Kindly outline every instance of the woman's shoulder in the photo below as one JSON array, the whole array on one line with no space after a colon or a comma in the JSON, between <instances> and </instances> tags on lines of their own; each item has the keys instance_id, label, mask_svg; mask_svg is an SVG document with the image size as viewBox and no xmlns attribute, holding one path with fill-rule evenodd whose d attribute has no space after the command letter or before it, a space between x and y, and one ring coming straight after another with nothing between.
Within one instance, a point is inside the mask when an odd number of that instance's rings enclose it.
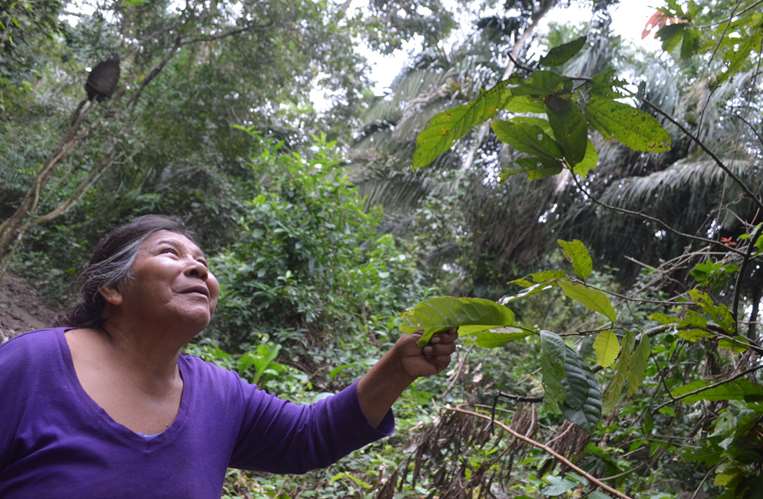
<instances>
[{"instance_id":1,"label":"woman's shoulder","mask_svg":"<svg viewBox=\"0 0 763 499\"><path fill-rule=\"evenodd\" d=\"M61 337L66 329L65 327L52 327L47 328L32 330L21 333L9 339L0 345L0 355L6 355L11 352L26 353L40 352L43 349L47 349L53 347L57 347Z\"/></svg>"},{"instance_id":2,"label":"woman's shoulder","mask_svg":"<svg viewBox=\"0 0 763 499\"><path fill-rule=\"evenodd\" d=\"M218 365L213 362L207 361L196 355L190 354L182 354L180 360L184 365L185 371L190 373L195 377L205 378L208 381L221 381L239 383L239 377L235 372Z\"/></svg>"}]
</instances>

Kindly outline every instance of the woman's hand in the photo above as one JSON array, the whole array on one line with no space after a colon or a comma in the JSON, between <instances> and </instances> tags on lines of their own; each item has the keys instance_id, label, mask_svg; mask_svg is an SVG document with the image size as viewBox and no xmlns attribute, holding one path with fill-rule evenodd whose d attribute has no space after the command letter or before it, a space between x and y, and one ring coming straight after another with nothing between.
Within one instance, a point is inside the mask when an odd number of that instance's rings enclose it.
<instances>
[{"instance_id":1,"label":"woman's hand","mask_svg":"<svg viewBox=\"0 0 763 499\"><path fill-rule=\"evenodd\" d=\"M400 338L393 348L399 356L402 370L408 375L414 378L422 376L430 376L443 370L449 365L451 356L456 348L457 331L453 328L445 332L434 335L429 344L422 348L418 347L417 342L421 336L420 334L407 335Z\"/></svg>"},{"instance_id":2,"label":"woman's hand","mask_svg":"<svg viewBox=\"0 0 763 499\"><path fill-rule=\"evenodd\" d=\"M418 377L436 374L446 368L450 361L450 357L455 350L457 333L454 329L434 336L429 344L422 348L417 345L420 335L416 334L402 336L395 344L369 371L359 382L357 390L360 406L370 425L377 427L392 405L402 392L406 388Z\"/></svg>"}]
</instances>

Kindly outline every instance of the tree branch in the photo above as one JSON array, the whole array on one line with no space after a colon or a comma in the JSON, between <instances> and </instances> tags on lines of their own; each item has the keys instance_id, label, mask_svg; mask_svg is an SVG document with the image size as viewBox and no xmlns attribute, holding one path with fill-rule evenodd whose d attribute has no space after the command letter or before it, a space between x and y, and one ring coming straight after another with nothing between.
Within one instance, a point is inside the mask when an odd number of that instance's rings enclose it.
<instances>
[{"instance_id":1,"label":"tree branch","mask_svg":"<svg viewBox=\"0 0 763 499\"><path fill-rule=\"evenodd\" d=\"M660 409L673 403L692 396L733 381L763 368L763 364L762 364L749 369L748 369L728 378L712 384L691 391L676 397L672 397L672 399L661 404L654 409L653 409L652 413L656 412Z\"/></svg>"},{"instance_id":2,"label":"tree branch","mask_svg":"<svg viewBox=\"0 0 763 499\"><path fill-rule=\"evenodd\" d=\"M546 445L533 439L528 436L520 434L501 421L495 421L496 424L516 438L549 454L561 463L568 467L587 479L592 485L601 489L621 499L632 499L631 497L604 483L573 463L565 457ZM469 415L490 421L490 417L479 413L458 407L446 407L445 410Z\"/></svg>"},{"instance_id":3,"label":"tree branch","mask_svg":"<svg viewBox=\"0 0 763 499\"><path fill-rule=\"evenodd\" d=\"M742 264L736 279L732 311L732 316L735 321L735 328L738 318L738 309L741 292L741 288L746 270L751 258L752 253L755 248L756 243L761 234L761 229L763 229L763 223L758 225L748 244L747 250L744 254Z\"/></svg>"},{"instance_id":4,"label":"tree branch","mask_svg":"<svg viewBox=\"0 0 763 499\"><path fill-rule=\"evenodd\" d=\"M686 233L674 228L663 221L650 215L640 212L614 206L606 203L594 197L582 186L572 168L568 168L574 182L578 188L585 196L596 204L610 210L625 214L642 218L653 222L659 225L665 229L679 236L724 248L727 251L743 255L744 253L734 248L727 246L719 241L714 240Z\"/></svg>"},{"instance_id":5,"label":"tree branch","mask_svg":"<svg viewBox=\"0 0 763 499\"><path fill-rule=\"evenodd\" d=\"M34 222L39 224L48 222L68 212L84 195L87 191L98 179L105 170L112 164L114 159L113 148L91 169L88 175L79 185L73 194L67 199L49 212L36 218Z\"/></svg>"},{"instance_id":6,"label":"tree branch","mask_svg":"<svg viewBox=\"0 0 763 499\"><path fill-rule=\"evenodd\" d=\"M749 187L726 166L702 141L661 108L647 99L627 89L622 89L626 92L646 104L657 113L676 126L683 133L698 145L704 152L710 156L713 160L734 182L738 184L747 195L759 208L763 209L763 202L751 191Z\"/></svg>"},{"instance_id":7,"label":"tree branch","mask_svg":"<svg viewBox=\"0 0 763 499\"><path fill-rule=\"evenodd\" d=\"M266 24L260 25L255 23L251 23L239 28L220 33L213 35L200 36L186 39L182 41L180 46L184 46L200 42L206 42L219 40L227 37L234 36L243 32L252 31L264 30L272 26L273 22L272 21Z\"/></svg>"}]
</instances>

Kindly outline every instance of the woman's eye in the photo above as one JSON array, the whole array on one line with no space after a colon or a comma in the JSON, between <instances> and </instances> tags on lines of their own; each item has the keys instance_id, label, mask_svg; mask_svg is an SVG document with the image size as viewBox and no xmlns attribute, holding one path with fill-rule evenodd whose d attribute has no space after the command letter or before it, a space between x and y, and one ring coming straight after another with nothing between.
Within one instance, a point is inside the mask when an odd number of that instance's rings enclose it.
<instances>
[{"instance_id":1,"label":"woman's eye","mask_svg":"<svg viewBox=\"0 0 763 499\"><path fill-rule=\"evenodd\" d=\"M162 249L161 248L160 253L170 253L174 255L178 255L177 250L171 247L166 247Z\"/></svg>"}]
</instances>

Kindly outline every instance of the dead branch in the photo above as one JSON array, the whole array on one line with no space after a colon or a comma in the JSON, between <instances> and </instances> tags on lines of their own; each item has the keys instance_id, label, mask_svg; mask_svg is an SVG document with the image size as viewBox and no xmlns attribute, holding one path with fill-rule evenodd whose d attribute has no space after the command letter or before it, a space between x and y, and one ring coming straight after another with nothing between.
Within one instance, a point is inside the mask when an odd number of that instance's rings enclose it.
<instances>
[{"instance_id":1,"label":"dead branch","mask_svg":"<svg viewBox=\"0 0 763 499\"><path fill-rule=\"evenodd\" d=\"M557 460L577 473L584 477L593 485L604 490L613 495L622 499L632 499L631 497L604 483L591 475L581 468L577 466L560 454L546 445L535 440L527 436L517 432L501 421L495 421L495 423L518 439L549 454ZM447 410L469 415L490 421L490 417L479 413L458 407L446 407Z\"/></svg>"}]
</instances>

